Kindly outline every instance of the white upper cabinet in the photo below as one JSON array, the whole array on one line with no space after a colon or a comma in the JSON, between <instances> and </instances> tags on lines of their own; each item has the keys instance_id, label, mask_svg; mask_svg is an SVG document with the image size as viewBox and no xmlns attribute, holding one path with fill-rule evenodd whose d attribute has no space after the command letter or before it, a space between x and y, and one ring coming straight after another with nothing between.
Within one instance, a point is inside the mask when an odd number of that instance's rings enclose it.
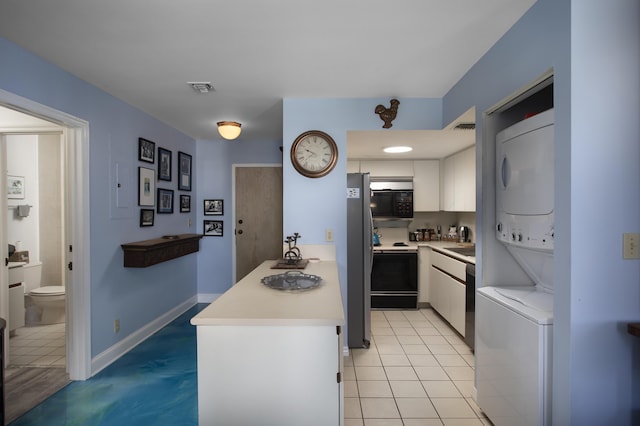
<instances>
[{"instance_id":1,"label":"white upper cabinet","mask_svg":"<svg viewBox=\"0 0 640 426\"><path fill-rule=\"evenodd\" d=\"M440 211L440 160L417 160L413 162L414 178L414 211L421 212Z\"/></svg>"},{"instance_id":2,"label":"white upper cabinet","mask_svg":"<svg viewBox=\"0 0 640 426\"><path fill-rule=\"evenodd\" d=\"M443 210L448 211L475 211L476 205L475 192L475 179L476 175L475 158L475 146L447 158L443 162Z\"/></svg>"},{"instance_id":3,"label":"white upper cabinet","mask_svg":"<svg viewBox=\"0 0 640 426\"><path fill-rule=\"evenodd\" d=\"M369 172L372 177L414 177L414 162L410 160L362 160L360 163L360 172L365 173Z\"/></svg>"}]
</instances>

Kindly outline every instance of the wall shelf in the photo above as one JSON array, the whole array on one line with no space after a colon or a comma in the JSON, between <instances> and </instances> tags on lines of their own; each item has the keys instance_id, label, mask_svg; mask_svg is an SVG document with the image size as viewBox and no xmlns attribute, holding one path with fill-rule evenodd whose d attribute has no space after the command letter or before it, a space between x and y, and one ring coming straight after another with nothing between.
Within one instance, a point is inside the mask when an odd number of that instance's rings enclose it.
<instances>
[{"instance_id":1,"label":"wall shelf","mask_svg":"<svg viewBox=\"0 0 640 426\"><path fill-rule=\"evenodd\" d=\"M124 267L131 267L142 268L150 266L199 251L199 241L203 236L199 234L181 234L177 235L159 237L161 238L123 244L121 246L124 252Z\"/></svg>"},{"instance_id":2,"label":"wall shelf","mask_svg":"<svg viewBox=\"0 0 640 426\"><path fill-rule=\"evenodd\" d=\"M627 326L627 332L632 335L638 337L640 337L640 323L628 323Z\"/></svg>"}]
</instances>

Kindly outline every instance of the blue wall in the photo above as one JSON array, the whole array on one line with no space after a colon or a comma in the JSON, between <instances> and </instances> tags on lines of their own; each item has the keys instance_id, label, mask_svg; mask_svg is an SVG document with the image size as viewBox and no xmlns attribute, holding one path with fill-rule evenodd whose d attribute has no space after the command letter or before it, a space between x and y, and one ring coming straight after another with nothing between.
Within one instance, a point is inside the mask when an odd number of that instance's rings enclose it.
<instances>
[{"instance_id":1,"label":"blue wall","mask_svg":"<svg viewBox=\"0 0 640 426\"><path fill-rule=\"evenodd\" d=\"M640 261L622 259L622 233L640 231L640 154L638 118L640 114L640 6L637 0L620 0L612 2L573 0L539 0L523 18L468 72L444 98L444 122L476 104L479 121L483 112L548 69L553 68L556 124L555 204L556 210L555 282L553 382L553 424L606 424L627 425L640 423L640 342L626 333L626 321L637 321L640 310ZM477 133L478 170L483 170L480 202L492 198L493 162L487 142L482 139L483 130L480 124ZM493 238L491 228L485 227L484 239ZM590 229L605 229L593 235ZM486 217L485 225L493 220Z\"/></svg>"},{"instance_id":2,"label":"blue wall","mask_svg":"<svg viewBox=\"0 0 640 426\"><path fill-rule=\"evenodd\" d=\"M292 143L298 135L308 130L320 130L329 134L336 142L339 153L337 165L331 173L324 177L316 179L307 178L299 174L288 160L283 162L284 198L284 234L289 235L298 231L303 237L302 244L331 244L325 242L325 229L333 229L334 239L345 308L347 304L346 287L347 277L346 252L346 161L347 131L356 130L382 130L383 121L373 112L377 104L388 106L390 98L372 98L370 99L285 99L283 107L284 121L284 153L288 156ZM391 130L433 130L442 128L442 103L440 99L400 98L398 113Z\"/></svg>"},{"instance_id":3,"label":"blue wall","mask_svg":"<svg viewBox=\"0 0 640 426\"><path fill-rule=\"evenodd\" d=\"M196 294L197 257L193 255L143 269L124 268L120 244L153 238L168 234L195 232L195 228L187 226L187 218L191 217L195 222L195 209L190 214L156 215L154 227L139 228L139 208L137 204L137 166L157 167L148 163L138 163L138 137L144 137L173 152L173 181L168 183L158 182L156 186L174 189L176 200L180 193L177 189L177 171L176 160L178 150L194 155L195 141L170 127L5 40L0 38L0 55L2 62L0 69L0 88L39 103L88 121L90 125L90 164L84 164L90 171L91 283L74 283L74 285L89 285L91 294L91 353L93 357ZM113 218L110 205L114 189L111 175L116 163L128 170L130 178L128 208L118 210L117 218ZM120 319L121 331L116 334L113 330L114 319ZM198 183L194 180L192 196L196 193Z\"/></svg>"},{"instance_id":4,"label":"blue wall","mask_svg":"<svg viewBox=\"0 0 640 426\"><path fill-rule=\"evenodd\" d=\"M210 300L214 297L223 293L233 285L233 266L234 234L232 195L233 171L231 167L235 164L282 164L282 154L279 147L283 144L280 140L269 140L247 141L241 137L236 141L217 140L197 140L196 145L198 165L197 177L198 185L197 199L192 199L192 208L197 210L197 232L201 234L204 218L203 199L224 199L224 215L215 219L224 221L223 237L203 237L198 255L198 293L205 299Z\"/></svg>"}]
</instances>

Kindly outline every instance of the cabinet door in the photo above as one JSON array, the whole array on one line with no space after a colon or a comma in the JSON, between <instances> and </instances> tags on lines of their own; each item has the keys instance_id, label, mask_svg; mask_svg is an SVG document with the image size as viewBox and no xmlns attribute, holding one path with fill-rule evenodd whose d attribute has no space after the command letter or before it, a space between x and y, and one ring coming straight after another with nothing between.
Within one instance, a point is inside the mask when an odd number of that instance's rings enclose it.
<instances>
[{"instance_id":1,"label":"cabinet door","mask_svg":"<svg viewBox=\"0 0 640 426\"><path fill-rule=\"evenodd\" d=\"M419 247L418 252L419 265L418 286L418 303L431 303L430 290L430 258L431 248L427 247Z\"/></svg>"},{"instance_id":2,"label":"cabinet door","mask_svg":"<svg viewBox=\"0 0 640 426\"><path fill-rule=\"evenodd\" d=\"M449 323L463 336L465 336L465 313L466 295L465 293L466 289L465 285L451 278L450 279L448 284L450 296L450 316Z\"/></svg>"},{"instance_id":3,"label":"cabinet door","mask_svg":"<svg viewBox=\"0 0 640 426\"><path fill-rule=\"evenodd\" d=\"M460 192L457 197L457 203L458 211L475 211L476 207L476 188L475 184L476 180L475 151L475 146L460 153L457 164L459 171L457 174L456 187L456 192Z\"/></svg>"},{"instance_id":4,"label":"cabinet door","mask_svg":"<svg viewBox=\"0 0 640 426\"><path fill-rule=\"evenodd\" d=\"M366 161L364 160L360 162L360 169L362 173L369 172L372 177L414 177L413 161L407 160L372 160Z\"/></svg>"},{"instance_id":5,"label":"cabinet door","mask_svg":"<svg viewBox=\"0 0 640 426\"><path fill-rule=\"evenodd\" d=\"M424 212L427 211L439 211L440 207L440 173L439 160L420 160L414 162L413 168L414 172L414 211Z\"/></svg>"},{"instance_id":6,"label":"cabinet door","mask_svg":"<svg viewBox=\"0 0 640 426\"><path fill-rule=\"evenodd\" d=\"M434 309L448 321L449 321L450 305L450 295L447 286L447 280L448 276L439 270L431 266L430 276L431 304Z\"/></svg>"},{"instance_id":7,"label":"cabinet door","mask_svg":"<svg viewBox=\"0 0 640 426\"><path fill-rule=\"evenodd\" d=\"M443 192L443 210L448 211L454 211L455 207L455 158L450 157L443 160L443 186L442 184Z\"/></svg>"},{"instance_id":8,"label":"cabinet door","mask_svg":"<svg viewBox=\"0 0 640 426\"><path fill-rule=\"evenodd\" d=\"M475 183L476 179L475 174L475 146L447 158L443 162L444 171L443 175L443 210L448 211L475 211Z\"/></svg>"}]
</instances>

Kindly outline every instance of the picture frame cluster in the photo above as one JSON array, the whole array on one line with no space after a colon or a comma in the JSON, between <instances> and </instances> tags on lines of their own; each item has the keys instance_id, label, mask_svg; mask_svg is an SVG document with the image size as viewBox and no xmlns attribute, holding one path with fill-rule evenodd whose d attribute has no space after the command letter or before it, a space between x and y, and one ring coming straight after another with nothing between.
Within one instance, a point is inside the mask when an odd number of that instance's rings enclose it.
<instances>
[{"instance_id":1,"label":"picture frame cluster","mask_svg":"<svg viewBox=\"0 0 640 426\"><path fill-rule=\"evenodd\" d=\"M160 146L156 147L156 143L148 139L140 137L138 141L138 160L143 163L147 163L156 167L143 165L138 167L138 204L140 208L140 227L154 226L155 214L174 214L175 190L165 186L173 180L173 152ZM177 151L177 191L192 192L192 156L184 152ZM205 199L203 205L203 216L224 216L224 199ZM224 233L224 220L216 220L204 219L203 224L203 235L222 237ZM191 213L191 194L179 193L179 213Z\"/></svg>"},{"instance_id":2,"label":"picture frame cluster","mask_svg":"<svg viewBox=\"0 0 640 426\"><path fill-rule=\"evenodd\" d=\"M172 181L173 173L173 155L172 151L162 147L156 148L156 143L148 139L140 137L138 141L138 161L155 165L155 167L138 166L138 204L140 208L140 227L154 226L155 214L174 214L174 190L163 185ZM177 190L190 192L192 185L192 156L184 152L178 151L178 175ZM179 203L179 213L191 213L191 196L187 194L180 194Z\"/></svg>"}]
</instances>

